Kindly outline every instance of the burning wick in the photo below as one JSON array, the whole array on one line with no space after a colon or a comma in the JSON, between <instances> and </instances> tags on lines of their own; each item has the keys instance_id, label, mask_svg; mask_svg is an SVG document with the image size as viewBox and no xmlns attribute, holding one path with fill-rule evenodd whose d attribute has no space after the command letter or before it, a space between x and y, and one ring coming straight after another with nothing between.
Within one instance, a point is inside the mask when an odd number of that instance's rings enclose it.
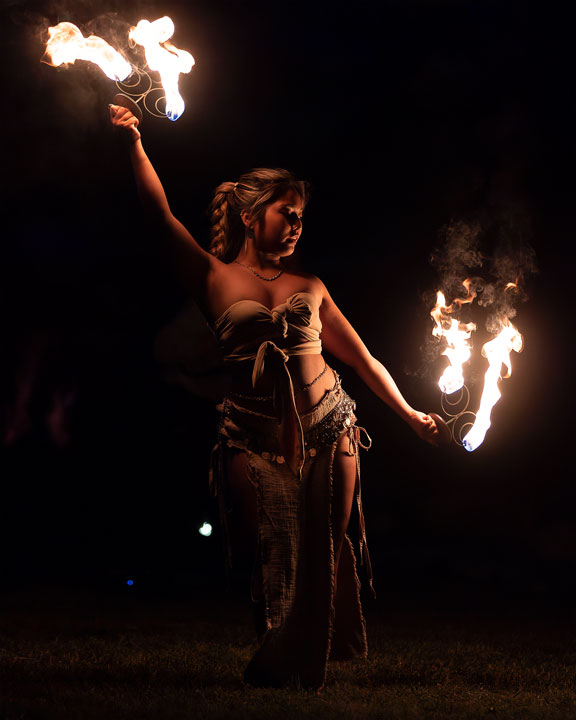
<instances>
[{"instance_id":1,"label":"burning wick","mask_svg":"<svg viewBox=\"0 0 576 720\"><path fill-rule=\"evenodd\" d=\"M174 33L174 24L170 18L166 16L152 22L143 19L139 21L136 27L132 27L129 34L130 40L144 47L147 64L151 70L159 72L166 97L166 116L173 121L177 120L184 111L185 105L178 89L178 81L180 73L189 73L195 63L194 59L191 54L176 47L168 41Z\"/></svg>"},{"instance_id":2,"label":"burning wick","mask_svg":"<svg viewBox=\"0 0 576 720\"><path fill-rule=\"evenodd\" d=\"M129 37L133 48L135 43L143 47L149 69L159 73L161 82L153 81L145 70L134 68L102 38L93 35L85 38L77 26L69 22L63 22L48 29L49 38L46 45L45 62L56 67L74 62L79 59L97 64L110 79L115 81L123 92L114 98L113 103L128 108L141 122L143 114L137 102L142 100L145 107L151 114L176 120L184 113L185 104L178 90L179 73L189 73L195 62L191 54L176 47L168 41L174 33L174 24L168 16L152 22L142 20L130 30ZM148 94L155 96L156 91L160 91L160 85L163 89L165 97L158 97L153 108L147 102ZM165 112L160 111L157 104L165 98ZM142 92L140 81L149 82ZM130 92L139 86L141 91ZM138 82L134 83L132 78L137 78ZM127 83L121 82L128 79Z\"/></svg>"},{"instance_id":3,"label":"burning wick","mask_svg":"<svg viewBox=\"0 0 576 720\"><path fill-rule=\"evenodd\" d=\"M438 383L443 395L443 408L450 416L448 423L444 423L446 429L450 432L449 424L459 423L460 427L459 441L468 452L474 451L484 440L487 431L490 427L492 409L501 396L498 386L500 379L511 376L511 364L510 355L511 351L522 352L523 340L517 329L505 318L499 333L482 347L482 355L488 360L489 366L484 379L484 384L479 409L476 414L468 410L469 394L464 407L457 412L449 411L444 407L444 397L465 389L462 365L472 356L469 341L472 332L477 329L474 323L461 323L451 315L465 303L472 303L477 294L472 288L470 278L462 282L467 292L467 298L456 298L449 306L442 291L437 292L436 304L430 313L435 323L432 332L434 336L445 339L446 347L443 353L448 357L449 363L442 374ZM435 421L439 432L439 444L446 441L446 433L434 414L430 414ZM504 291L518 290L518 277L514 282L505 284ZM501 375L502 365L506 366L506 375ZM470 416L474 417L474 422L466 422ZM465 428L470 428L466 435L462 438ZM459 405L459 399L449 405ZM455 437L454 425L450 434Z\"/></svg>"},{"instance_id":4,"label":"burning wick","mask_svg":"<svg viewBox=\"0 0 576 720\"><path fill-rule=\"evenodd\" d=\"M69 22L62 22L48 29L49 37L46 47L46 53L49 58L48 64L58 66L73 63L77 60L84 60L97 64L110 79L120 81L128 77L132 71L131 65L103 39L94 35L85 38L77 26Z\"/></svg>"},{"instance_id":5,"label":"burning wick","mask_svg":"<svg viewBox=\"0 0 576 720\"><path fill-rule=\"evenodd\" d=\"M472 452L482 443L491 424L490 417L493 406L497 403L501 396L498 385L500 379L509 377L512 373L510 354L512 350L519 353L523 348L523 341L522 336L514 326L506 319L504 326L495 338L484 345L482 349L482 354L489 361L489 367L485 375L484 386L479 409L476 415L476 419L471 429L463 439L462 444L467 451ZM505 375L500 375L503 364L507 370Z\"/></svg>"},{"instance_id":6,"label":"burning wick","mask_svg":"<svg viewBox=\"0 0 576 720\"><path fill-rule=\"evenodd\" d=\"M462 365L470 359L471 349L469 342L472 332L476 330L476 325L472 323L461 323L456 319L450 316L454 311L460 309L462 304L472 302L476 294L474 291L470 291L471 281L467 279L462 282L468 293L467 298L457 298L447 307L444 294L440 291L437 292L436 304L430 314L436 323L432 331L435 337L444 338L446 342L446 347L443 353L448 359L449 363L439 380L438 384L442 392L446 394L451 394L461 389L464 384Z\"/></svg>"}]
</instances>

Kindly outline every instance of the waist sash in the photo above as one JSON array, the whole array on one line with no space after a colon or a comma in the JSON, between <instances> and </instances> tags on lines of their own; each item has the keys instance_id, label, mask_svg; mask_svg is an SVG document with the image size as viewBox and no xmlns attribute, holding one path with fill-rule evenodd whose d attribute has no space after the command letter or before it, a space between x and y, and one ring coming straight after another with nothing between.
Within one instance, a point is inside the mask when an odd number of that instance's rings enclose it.
<instances>
[{"instance_id":1,"label":"waist sash","mask_svg":"<svg viewBox=\"0 0 576 720\"><path fill-rule=\"evenodd\" d=\"M289 356L272 341L265 341L259 346L254 363L252 378L252 384L254 388L266 370L271 370L273 374L273 407L279 423L279 435L283 454L292 471L301 479L304 460L304 437L302 425L296 406L293 383L287 364Z\"/></svg>"}]
</instances>

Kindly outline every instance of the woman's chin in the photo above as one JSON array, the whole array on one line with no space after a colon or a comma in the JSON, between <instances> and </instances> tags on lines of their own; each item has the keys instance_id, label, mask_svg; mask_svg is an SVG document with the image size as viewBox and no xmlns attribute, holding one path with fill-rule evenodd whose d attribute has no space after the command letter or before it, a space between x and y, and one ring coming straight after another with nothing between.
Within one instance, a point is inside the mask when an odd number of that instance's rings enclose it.
<instances>
[{"instance_id":1,"label":"woman's chin","mask_svg":"<svg viewBox=\"0 0 576 720\"><path fill-rule=\"evenodd\" d=\"M296 241L291 242L291 241L284 243L282 248L281 255L282 257L286 257L291 255L293 254L296 247Z\"/></svg>"}]
</instances>

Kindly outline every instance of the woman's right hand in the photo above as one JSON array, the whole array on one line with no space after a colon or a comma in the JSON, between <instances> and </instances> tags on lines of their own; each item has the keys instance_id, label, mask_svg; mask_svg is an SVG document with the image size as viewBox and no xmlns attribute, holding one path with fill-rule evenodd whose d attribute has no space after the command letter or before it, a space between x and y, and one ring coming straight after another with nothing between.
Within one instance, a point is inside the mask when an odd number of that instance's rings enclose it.
<instances>
[{"instance_id":1,"label":"woman's right hand","mask_svg":"<svg viewBox=\"0 0 576 720\"><path fill-rule=\"evenodd\" d=\"M141 136L140 131L137 129L139 122L132 112L123 106L109 104L110 118L112 125L121 129L125 132L132 143L137 141Z\"/></svg>"}]
</instances>

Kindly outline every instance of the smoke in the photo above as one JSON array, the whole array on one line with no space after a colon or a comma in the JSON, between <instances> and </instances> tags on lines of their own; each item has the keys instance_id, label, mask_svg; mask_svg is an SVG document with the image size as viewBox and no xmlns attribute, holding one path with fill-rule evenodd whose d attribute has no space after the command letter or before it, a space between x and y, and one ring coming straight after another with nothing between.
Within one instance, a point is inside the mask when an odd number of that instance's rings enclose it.
<instances>
[{"instance_id":1,"label":"smoke","mask_svg":"<svg viewBox=\"0 0 576 720\"><path fill-rule=\"evenodd\" d=\"M133 15L143 17L151 10L151 3L147 0L10 0L0 0L0 9L9 9L11 19L16 22L35 17L45 17L52 23L63 21L82 23L88 22L93 18L103 15L115 14L132 19Z\"/></svg>"},{"instance_id":2,"label":"smoke","mask_svg":"<svg viewBox=\"0 0 576 720\"><path fill-rule=\"evenodd\" d=\"M480 306L490 309L485 322L486 330L491 333L497 333L504 322L515 317L517 313L517 305L528 300L527 285L530 278L537 273L536 257L533 248L504 233L501 242L492 255L490 261L489 276L493 281L487 284L484 292L479 301Z\"/></svg>"},{"instance_id":3,"label":"smoke","mask_svg":"<svg viewBox=\"0 0 576 720\"><path fill-rule=\"evenodd\" d=\"M462 221L453 221L442 229L441 234L443 242L440 248L433 250L430 259L431 264L435 267L441 277L443 285L441 289L449 293L451 289L455 292L454 284L461 285L462 281L483 265L485 258L479 246L481 231L480 225L476 223L468 224Z\"/></svg>"},{"instance_id":4,"label":"smoke","mask_svg":"<svg viewBox=\"0 0 576 720\"><path fill-rule=\"evenodd\" d=\"M447 305L470 295L474 296L473 302L460 305L455 302L453 316L463 323L474 322L481 332L482 327L489 335L496 335L508 321L516 317L519 305L528 300L528 282L538 271L535 252L529 242L530 228L525 215L509 213L484 224L478 222L452 221L440 230L438 246L431 253L430 262L439 276L436 288L424 294L423 299L429 309L435 305L436 291L440 290L445 294ZM445 342L431 336L431 325L421 350L424 364L417 375L429 377L432 371L437 371L438 361L445 347ZM480 376L469 372L469 379L473 384ZM464 284L465 280L469 281L467 289ZM490 337L482 338L482 344Z\"/></svg>"}]
</instances>

